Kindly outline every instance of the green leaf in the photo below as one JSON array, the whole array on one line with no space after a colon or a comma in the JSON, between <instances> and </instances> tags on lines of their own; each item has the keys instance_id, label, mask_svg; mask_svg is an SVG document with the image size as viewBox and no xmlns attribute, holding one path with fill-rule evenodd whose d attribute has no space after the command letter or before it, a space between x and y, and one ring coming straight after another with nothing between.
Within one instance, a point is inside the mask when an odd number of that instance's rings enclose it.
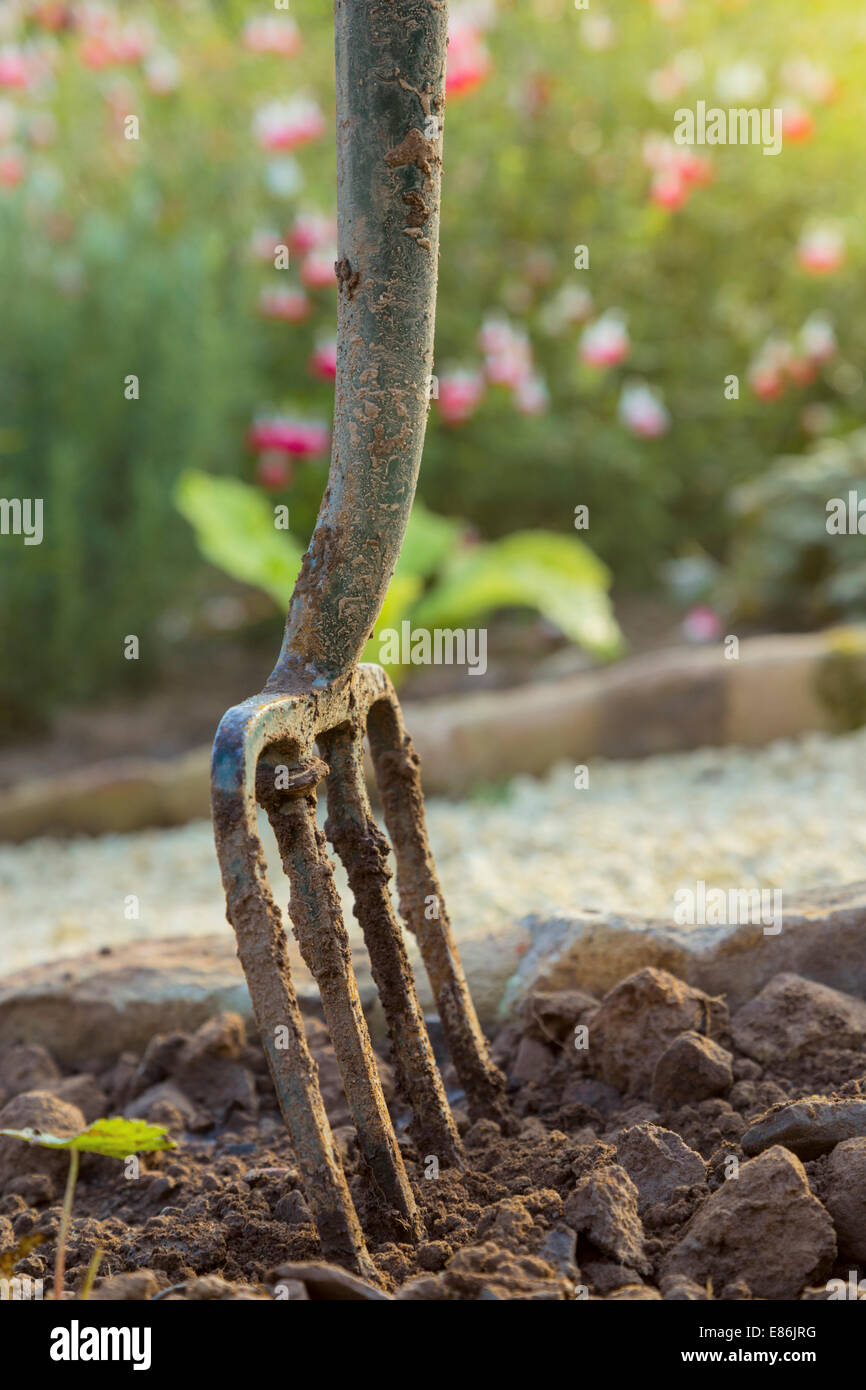
<instances>
[{"instance_id":1,"label":"green leaf","mask_svg":"<svg viewBox=\"0 0 866 1390\"><path fill-rule=\"evenodd\" d=\"M399 628L402 619L409 617L412 607L423 591L424 581L437 572L453 551L465 531L462 523L434 514L416 499L408 524L395 572L385 598L382 610L362 656L363 661L378 662L380 651L379 635L384 629ZM399 686L404 668L390 665L387 670L395 685Z\"/></svg>"},{"instance_id":2,"label":"green leaf","mask_svg":"<svg viewBox=\"0 0 866 1390\"><path fill-rule=\"evenodd\" d=\"M624 642L608 597L609 573L605 565L578 539L541 531L522 531L490 544L470 547L455 553L444 569L442 579L420 601L411 614L414 625L427 628L469 625L504 607L531 607L556 624L564 635L598 657L609 659L620 653Z\"/></svg>"},{"instance_id":3,"label":"green leaf","mask_svg":"<svg viewBox=\"0 0 866 1390\"><path fill-rule=\"evenodd\" d=\"M152 1125L145 1121L117 1117L110 1119L98 1119L78 1135L62 1137L30 1128L20 1130L2 1129L0 1135L19 1138L26 1142L52 1149L76 1150L110 1156L122 1159L135 1152L174 1149L176 1145L163 1126Z\"/></svg>"},{"instance_id":4,"label":"green leaf","mask_svg":"<svg viewBox=\"0 0 866 1390\"><path fill-rule=\"evenodd\" d=\"M373 635L366 644L361 660L378 663L380 650L379 635L384 629L399 628L401 621L408 616L414 603L420 595L423 585L422 577L411 574L402 574L397 571L393 577L387 592L380 615L375 625ZM399 674L403 667L388 666L388 672L395 684L399 683Z\"/></svg>"},{"instance_id":5,"label":"green leaf","mask_svg":"<svg viewBox=\"0 0 866 1390\"><path fill-rule=\"evenodd\" d=\"M286 609L301 565L303 550L286 533L275 529L273 507L258 489L234 479L218 477L196 470L187 470L179 476L173 497L177 508L193 528L199 549L205 559L236 579L264 590L282 609Z\"/></svg>"},{"instance_id":6,"label":"green leaf","mask_svg":"<svg viewBox=\"0 0 866 1390\"><path fill-rule=\"evenodd\" d=\"M394 575L401 578L412 576L424 580L437 572L454 550L465 531L464 525L457 521L434 514L416 499L408 523L401 551Z\"/></svg>"}]
</instances>

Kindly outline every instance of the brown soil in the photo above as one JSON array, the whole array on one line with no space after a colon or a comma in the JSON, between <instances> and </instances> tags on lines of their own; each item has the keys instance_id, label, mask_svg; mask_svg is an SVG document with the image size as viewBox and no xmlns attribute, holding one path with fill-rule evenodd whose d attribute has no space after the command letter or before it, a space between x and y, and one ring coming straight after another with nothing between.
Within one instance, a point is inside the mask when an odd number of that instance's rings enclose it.
<instances>
[{"instance_id":1,"label":"brown soil","mask_svg":"<svg viewBox=\"0 0 866 1390\"><path fill-rule=\"evenodd\" d=\"M701 1298L709 1293L685 1273L669 1274L668 1256L724 1181L725 1160L747 1161L739 1141L754 1118L778 1103L813 1093L852 1098L866 1095L866 1049L816 1043L797 1059L762 1065L733 1046L723 1005L673 983L683 994L671 1008L692 1007L692 994L704 1010L706 1027L692 1033L677 1025L675 1042L701 1051L701 1035L716 1034L732 1067L724 1095L678 1104L668 1075L666 1101L659 1101L659 1070L652 1094L626 1094L601 1076L622 1062L622 1036L603 1057L574 1047L575 1021L599 1017L598 1002L576 991L524 1000L520 1018L495 1039L494 1056L509 1076L509 1096L521 1127L509 1138L490 1120L470 1124L450 1065L443 1072L468 1159L464 1170L436 1169L410 1142L386 1060L380 1067L427 1237L418 1247L393 1243L365 1179L325 1026L315 1017L304 1020L330 1118L382 1287L397 1297L431 1299ZM87 1119L122 1112L166 1124L178 1139L177 1151L142 1156L140 1177L128 1177L121 1162L84 1156L67 1258L67 1288L79 1287L95 1248L102 1248L102 1297L146 1298L167 1290L171 1299L273 1297L281 1265L323 1260L260 1047L244 1038L239 1018L226 1014L190 1036L155 1036L143 1057L123 1053L108 1071L89 1068L85 1058L64 1076L44 1049L12 1046L0 1053L0 1102L47 1092L81 1108ZM63 1186L55 1154L0 1139L0 1253L34 1232L45 1239L16 1265L16 1272L50 1280ZM642 1201L640 1218L628 1209L634 1194L615 1132L647 1123L681 1138L705 1168L659 1201ZM806 1163L803 1197L832 1231L829 1215L812 1197L823 1197L827 1155ZM756 1297L746 1278L732 1278L708 1295L730 1300ZM865 1270L851 1257L834 1261L825 1252L819 1280ZM288 1278L288 1297L323 1297ZM716 1065L723 1052L713 1044L710 1062L699 1056L697 1071ZM654 988L672 977L644 971ZM648 1046L669 1046L650 1027ZM789 1297L824 1296L793 1287ZM615 1193L612 1207L604 1209L605 1191ZM694 1066L683 1085L696 1085Z\"/></svg>"}]
</instances>

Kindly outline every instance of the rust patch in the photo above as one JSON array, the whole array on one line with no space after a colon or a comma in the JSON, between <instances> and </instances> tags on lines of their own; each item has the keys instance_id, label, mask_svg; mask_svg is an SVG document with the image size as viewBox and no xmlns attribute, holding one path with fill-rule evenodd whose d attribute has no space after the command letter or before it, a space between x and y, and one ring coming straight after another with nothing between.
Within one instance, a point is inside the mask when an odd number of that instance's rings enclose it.
<instances>
[{"instance_id":1,"label":"rust patch","mask_svg":"<svg viewBox=\"0 0 866 1390\"><path fill-rule=\"evenodd\" d=\"M430 140L416 127L412 127L399 145L385 154L385 162L391 169L414 164L428 180L432 178L433 165L438 158L435 144Z\"/></svg>"},{"instance_id":2,"label":"rust patch","mask_svg":"<svg viewBox=\"0 0 866 1390\"><path fill-rule=\"evenodd\" d=\"M344 258L335 263L334 267L339 290L345 289L349 299L353 299L360 280L360 275L358 271L353 272L348 259Z\"/></svg>"}]
</instances>

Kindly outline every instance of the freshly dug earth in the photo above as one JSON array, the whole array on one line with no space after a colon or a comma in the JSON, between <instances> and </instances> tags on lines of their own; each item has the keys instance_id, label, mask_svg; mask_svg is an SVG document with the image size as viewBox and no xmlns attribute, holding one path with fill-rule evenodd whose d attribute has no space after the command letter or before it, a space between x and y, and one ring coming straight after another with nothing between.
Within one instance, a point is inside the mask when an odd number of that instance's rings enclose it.
<instances>
[{"instance_id":1,"label":"freshly dug earth","mask_svg":"<svg viewBox=\"0 0 866 1390\"><path fill-rule=\"evenodd\" d=\"M67 1289L78 1289L96 1247L104 1251L94 1298L192 1300L289 1298L721 1300L828 1298L828 1280L866 1273L866 1008L862 1002L790 974L779 975L730 1019L727 1006L657 969L643 969L597 1000L577 989L525 997L516 1020L495 1038L494 1055L507 1074L517 1128L508 1136L489 1120L471 1121L449 1065L443 1069L468 1158L464 1170L448 1170L414 1148L386 1059L380 1070L428 1237L418 1247L399 1242L365 1180L326 1027L315 1017L305 1020L326 1104L380 1279L379 1290L327 1263L322 1255L258 1041L246 1039L240 1018L224 1013L190 1034L156 1036L142 1056L123 1053L106 1072L82 1059L64 1074L42 1046L11 1044L0 1051L0 1127L73 1130L99 1115L121 1113L168 1125L178 1150L141 1157L138 1165L84 1156L67 1256ZM0 1253L33 1234L44 1238L15 1264L15 1274L51 1279L66 1157L0 1138Z\"/></svg>"}]
</instances>

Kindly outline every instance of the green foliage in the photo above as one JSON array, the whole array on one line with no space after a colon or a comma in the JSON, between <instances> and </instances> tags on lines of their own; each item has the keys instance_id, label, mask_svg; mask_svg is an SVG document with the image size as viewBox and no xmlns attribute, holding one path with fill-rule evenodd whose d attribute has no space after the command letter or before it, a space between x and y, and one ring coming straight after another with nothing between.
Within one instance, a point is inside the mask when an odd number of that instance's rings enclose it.
<instances>
[{"instance_id":1,"label":"green foliage","mask_svg":"<svg viewBox=\"0 0 866 1390\"><path fill-rule=\"evenodd\" d=\"M470 543L462 523L432 514L418 501L411 514L401 555L381 614L364 656L369 660L378 660L380 633L409 619L415 628L467 627L506 607L529 607L553 621L567 637L602 659L619 653L622 640L608 600L609 571L579 539L541 532L520 532L493 543ZM189 471L180 477L175 494L178 506L194 530L203 557L236 579L263 589L285 610L302 560L299 546L274 528L274 513L260 493L240 482Z\"/></svg>"},{"instance_id":2,"label":"green foliage","mask_svg":"<svg viewBox=\"0 0 866 1390\"><path fill-rule=\"evenodd\" d=\"M123 1159L136 1152L172 1149L176 1147L164 1127L150 1124L145 1121L117 1117L95 1120L85 1131L70 1137L59 1137L46 1132L27 1128L21 1130L0 1129L0 1135L18 1138L26 1142L52 1149L93 1153Z\"/></svg>"},{"instance_id":3,"label":"green foliage","mask_svg":"<svg viewBox=\"0 0 866 1390\"><path fill-rule=\"evenodd\" d=\"M864 493L866 486L866 430L858 430L843 438L822 440L803 455L783 456L761 478L735 492L730 501L735 524L729 562L719 586L720 601L740 619L784 626L806 623L816 625L841 618L866 618L866 534L835 534L828 530L828 503L839 498L847 505L849 491Z\"/></svg>"},{"instance_id":4,"label":"green foliage","mask_svg":"<svg viewBox=\"0 0 866 1390\"><path fill-rule=\"evenodd\" d=\"M513 606L533 608L555 624L569 639L599 657L609 658L621 652L623 642L607 597L609 574L606 567L579 540L541 531L521 531L494 543L474 546L452 553L437 582L421 599L411 615L415 624L424 627L468 626L500 609Z\"/></svg>"},{"instance_id":5,"label":"green foliage","mask_svg":"<svg viewBox=\"0 0 866 1390\"><path fill-rule=\"evenodd\" d=\"M303 551L284 531L276 528L273 508L261 492L237 480L214 477L195 470L186 470L178 480L174 495L178 509L194 529L199 548L204 558L236 579L263 589L282 610L286 608L300 568Z\"/></svg>"},{"instance_id":6,"label":"green foliage","mask_svg":"<svg viewBox=\"0 0 866 1390\"><path fill-rule=\"evenodd\" d=\"M804 404L823 403L845 430L865 418L866 321L857 308L866 234L866 184L861 178L862 5L840 0L831 9L770 0L685 5L669 24L644 0L607 7L615 29L610 44L591 47L584 27L598 18L565 0L499 0L486 41L493 63L485 82L448 102L435 372L480 364L476 336L486 315L501 311L526 333L551 397L547 412L521 416L505 387L490 386L475 416L448 428L434 404L419 489L429 508L465 517L487 540L542 528L569 536L574 505L589 506L592 548L623 586L651 586L665 561L695 545L721 560L740 523L724 503L729 491L763 475L771 459L805 448ZM143 63L88 67L75 31L43 35L27 7L13 7L3 44L49 43L51 78L28 91L3 90L3 121L14 106L26 175L16 188L0 183L0 496L44 498L46 539L36 548L1 538L0 734L49 708L158 675L166 609L190 604L204 573L171 499L182 469L250 480L256 467L245 438L256 413L288 409L329 420L333 388L308 370L313 345L336 331L334 288L310 290L310 316L296 325L261 316L259 291L298 280L297 257L284 273L249 249L257 230L284 235L301 210L334 211L332 12L316 0L292 0L305 49L291 58L246 50L240 33L255 11L235 0L117 0L121 19L153 21L181 73L176 91L153 92ZM786 97L785 62L804 56L832 73L839 97L814 109L815 136L768 159L756 148L714 148L714 180L674 214L650 203L642 148L647 133L672 134L676 107L716 99L719 70L747 59L764 70L760 107ZM760 402L747 387L748 364L769 334L793 335L816 308L834 319L840 354L812 385ZM596 313L616 306L627 314L633 354L622 368L595 373L578 362L581 324L551 325L551 304L569 287L590 292ZM258 107L304 91L316 97L329 125L324 137L284 158L258 148L252 126ZM622 381L633 373L660 391L672 417L671 431L661 440L637 439L616 418ZM840 221L848 239L847 263L833 276L809 278L796 265L796 240L812 219ZM280 497L291 505L294 535L306 538L316 516L325 470L306 463ZM683 55L697 55L703 74L669 100L650 97L650 76ZM391 601L401 611L422 595L406 569ZM125 142L117 118L126 110L140 115L141 138ZM122 660L125 634L141 638L142 662ZM41 144L29 134L47 114L57 133ZM723 387L730 373L740 375L740 399L726 400ZM590 247L590 269L574 269L574 245ZM124 399L124 378L140 379L140 400Z\"/></svg>"}]
</instances>

